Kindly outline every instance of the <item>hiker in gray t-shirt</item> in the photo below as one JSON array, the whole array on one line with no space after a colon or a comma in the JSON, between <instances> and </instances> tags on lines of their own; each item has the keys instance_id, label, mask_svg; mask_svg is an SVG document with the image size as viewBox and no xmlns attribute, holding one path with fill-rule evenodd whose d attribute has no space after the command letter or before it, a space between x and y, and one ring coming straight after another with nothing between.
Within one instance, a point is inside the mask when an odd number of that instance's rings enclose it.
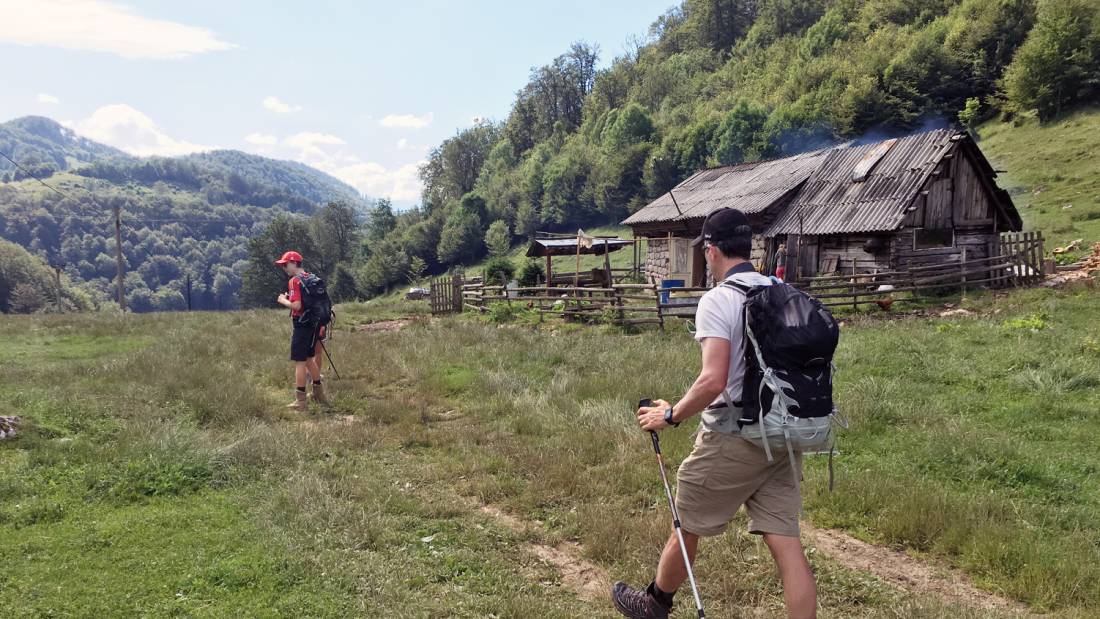
<instances>
[{"instance_id":1,"label":"hiker in gray t-shirt","mask_svg":"<svg viewBox=\"0 0 1100 619\"><path fill-rule=\"evenodd\" d=\"M742 318L745 295L727 286L716 286L701 299L696 316L696 336L702 347L702 371L691 388L674 406L663 400L653 400L653 406L638 408L637 417L642 430L657 432L676 425L701 413L700 432L693 451L678 469L676 504L689 560L694 564L699 538L722 534L743 504L749 516L749 532L762 535L778 567L783 584L786 605L790 617L800 619L816 617L816 585L799 537L801 455L795 454L790 462L779 458L771 461L760 447L738 435L742 384L745 371L745 343ZM709 272L748 286L771 284L769 279L757 273L750 262L751 229L743 212L723 208L708 216L697 243L703 243ZM663 549L653 582L640 591L620 582L613 585L612 596L616 609L632 619L668 619L675 593L688 577L678 538L674 531Z\"/></svg>"}]
</instances>

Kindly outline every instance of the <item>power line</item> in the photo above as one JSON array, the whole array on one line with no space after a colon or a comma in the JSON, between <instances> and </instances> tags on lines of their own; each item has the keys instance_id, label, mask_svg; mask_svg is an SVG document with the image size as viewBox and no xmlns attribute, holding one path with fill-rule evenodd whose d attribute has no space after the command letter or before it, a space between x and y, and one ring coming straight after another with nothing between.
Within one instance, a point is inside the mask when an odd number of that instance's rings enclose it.
<instances>
[{"instance_id":1,"label":"power line","mask_svg":"<svg viewBox=\"0 0 1100 619\"><path fill-rule=\"evenodd\" d=\"M81 201L61 191L55 187L47 183L42 179L35 176L27 169L3 152L0 152L0 156L8 161L27 176L62 197L73 201L78 205L82 213L87 216L88 209Z\"/></svg>"},{"instance_id":2,"label":"power line","mask_svg":"<svg viewBox=\"0 0 1100 619\"><path fill-rule=\"evenodd\" d=\"M46 183L41 179L35 176L29 171L5 153L0 152L0 155L25 174L28 178L32 178L45 187L56 193L64 198L72 199L66 194Z\"/></svg>"}]
</instances>

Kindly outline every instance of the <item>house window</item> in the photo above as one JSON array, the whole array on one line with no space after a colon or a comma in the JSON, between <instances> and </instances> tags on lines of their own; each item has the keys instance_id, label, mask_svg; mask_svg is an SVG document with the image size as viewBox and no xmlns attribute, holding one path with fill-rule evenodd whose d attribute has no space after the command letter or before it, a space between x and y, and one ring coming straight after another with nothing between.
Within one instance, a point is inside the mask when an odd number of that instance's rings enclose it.
<instances>
[{"instance_id":1,"label":"house window","mask_svg":"<svg viewBox=\"0 0 1100 619\"><path fill-rule=\"evenodd\" d=\"M953 247L955 246L954 230L950 229L932 229L918 228L914 230L914 237L913 246L914 250Z\"/></svg>"}]
</instances>

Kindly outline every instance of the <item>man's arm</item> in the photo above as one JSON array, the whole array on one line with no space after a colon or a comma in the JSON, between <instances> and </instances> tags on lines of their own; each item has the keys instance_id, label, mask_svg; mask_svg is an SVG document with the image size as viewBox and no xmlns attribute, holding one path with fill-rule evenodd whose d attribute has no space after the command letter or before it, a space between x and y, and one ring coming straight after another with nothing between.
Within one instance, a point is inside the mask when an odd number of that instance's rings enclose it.
<instances>
[{"instance_id":1,"label":"man's arm","mask_svg":"<svg viewBox=\"0 0 1100 619\"><path fill-rule=\"evenodd\" d=\"M281 293L277 299L278 303L294 311L300 310L302 306L301 301L290 301L287 293Z\"/></svg>"},{"instance_id":2,"label":"man's arm","mask_svg":"<svg viewBox=\"0 0 1100 619\"><path fill-rule=\"evenodd\" d=\"M719 337L708 337L702 340L702 367L701 372L688 392L679 400L674 409L673 420L678 423L686 420L700 412L718 397L727 384L730 358L730 341ZM669 403L663 400L655 400L654 406L639 408L636 415L643 430L660 430L668 426L664 420L665 410L669 407Z\"/></svg>"},{"instance_id":3,"label":"man's arm","mask_svg":"<svg viewBox=\"0 0 1100 619\"><path fill-rule=\"evenodd\" d=\"M301 310L302 306L300 287L300 283L296 277L292 277L288 284L290 292L279 295L277 302L293 311L297 311Z\"/></svg>"}]
</instances>

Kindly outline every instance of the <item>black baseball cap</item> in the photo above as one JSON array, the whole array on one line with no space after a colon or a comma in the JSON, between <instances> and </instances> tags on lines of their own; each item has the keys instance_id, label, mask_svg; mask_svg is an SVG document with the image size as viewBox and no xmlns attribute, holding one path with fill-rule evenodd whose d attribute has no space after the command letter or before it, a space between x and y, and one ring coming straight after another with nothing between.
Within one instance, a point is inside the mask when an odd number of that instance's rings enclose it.
<instances>
[{"instance_id":1,"label":"black baseball cap","mask_svg":"<svg viewBox=\"0 0 1100 619\"><path fill-rule=\"evenodd\" d=\"M736 209L725 207L717 210L708 215L704 221L701 234L693 240L692 245L696 246L705 242L713 242L721 240L727 240L739 237L751 237L751 228L747 216L742 212Z\"/></svg>"}]
</instances>

